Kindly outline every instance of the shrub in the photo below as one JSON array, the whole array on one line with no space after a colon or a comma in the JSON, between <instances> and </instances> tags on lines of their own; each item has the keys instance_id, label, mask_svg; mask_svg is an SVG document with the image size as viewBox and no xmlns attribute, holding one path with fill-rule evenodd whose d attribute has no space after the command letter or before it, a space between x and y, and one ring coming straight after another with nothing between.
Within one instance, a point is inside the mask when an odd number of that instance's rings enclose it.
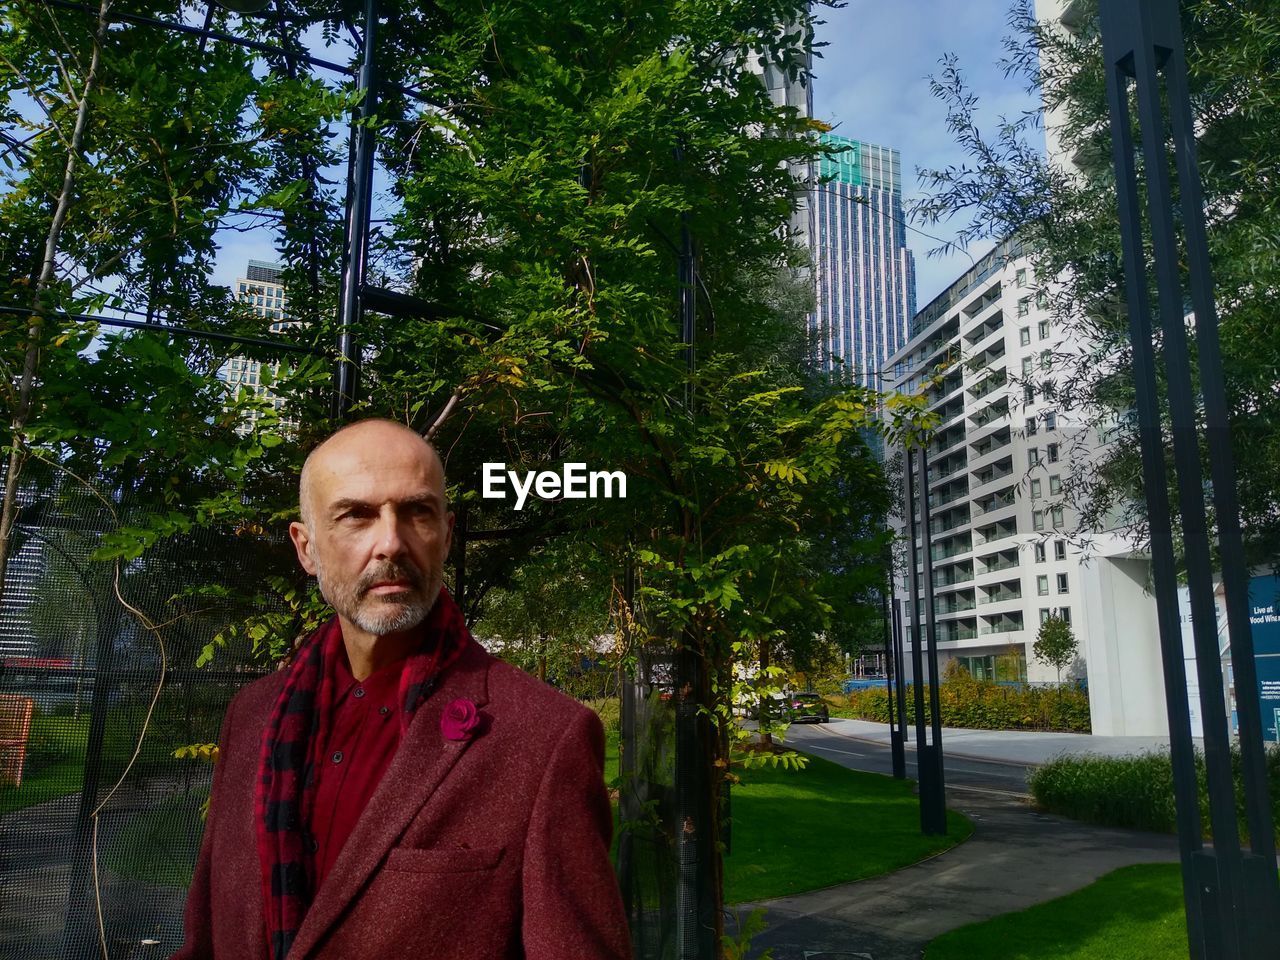
<instances>
[{"instance_id":1,"label":"shrub","mask_svg":"<svg viewBox=\"0 0 1280 960\"><path fill-rule=\"evenodd\" d=\"M615 730L620 727L620 703L618 697L605 697L596 699L587 699L582 702L598 714L606 731Z\"/></svg>"},{"instance_id":2,"label":"shrub","mask_svg":"<svg viewBox=\"0 0 1280 960\"><path fill-rule=\"evenodd\" d=\"M1046 811L1097 824L1176 833L1176 819L1171 758L1169 754L1153 752L1119 758L1091 755L1058 757L1032 771L1027 780L1036 804ZM1280 836L1280 745L1267 750L1267 764L1273 823ZM1247 822L1244 811L1240 751L1233 746L1232 755L1238 821L1242 835L1247 835ZM1197 750L1196 763L1200 812L1206 835L1210 833L1206 778L1203 756Z\"/></svg>"},{"instance_id":3,"label":"shrub","mask_svg":"<svg viewBox=\"0 0 1280 960\"><path fill-rule=\"evenodd\" d=\"M1007 686L988 681L973 680L965 671L951 671L939 687L942 723L946 726L980 729L1014 729L1091 732L1087 691L1074 686L1048 688ZM855 691L834 701L844 715L883 722L889 719L888 691L884 686ZM913 685L907 685L907 722L915 721ZM926 720L931 719L926 704Z\"/></svg>"}]
</instances>

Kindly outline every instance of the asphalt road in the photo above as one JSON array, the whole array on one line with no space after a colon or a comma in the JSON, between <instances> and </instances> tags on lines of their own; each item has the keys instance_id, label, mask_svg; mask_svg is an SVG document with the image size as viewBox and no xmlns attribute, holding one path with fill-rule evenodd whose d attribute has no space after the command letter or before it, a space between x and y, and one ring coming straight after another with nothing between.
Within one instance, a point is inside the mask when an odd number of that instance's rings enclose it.
<instances>
[{"instance_id":1,"label":"asphalt road","mask_svg":"<svg viewBox=\"0 0 1280 960\"><path fill-rule=\"evenodd\" d=\"M836 732L827 724L793 724L789 727L784 745L830 760L850 769L892 775L892 750L886 745ZM943 738L944 778L947 788L972 793L983 793L1014 798L1028 797L1026 778L1031 766L1012 762L980 759L949 755ZM915 751L909 748L905 752L907 777L916 779Z\"/></svg>"}]
</instances>

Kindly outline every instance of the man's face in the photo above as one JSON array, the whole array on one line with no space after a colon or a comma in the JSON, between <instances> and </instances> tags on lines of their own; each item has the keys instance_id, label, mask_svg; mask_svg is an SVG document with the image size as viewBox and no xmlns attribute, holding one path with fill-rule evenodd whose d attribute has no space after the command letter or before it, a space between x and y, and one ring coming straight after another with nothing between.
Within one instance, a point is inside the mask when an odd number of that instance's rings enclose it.
<instances>
[{"instance_id":1,"label":"man's face","mask_svg":"<svg viewBox=\"0 0 1280 960\"><path fill-rule=\"evenodd\" d=\"M442 584L444 562L450 546L454 517L445 510L443 469L437 457L418 436L393 425L373 422L347 430L326 442L313 456L303 494L310 502L305 514L308 523L293 523L290 530L302 567L317 576L324 599L346 620L370 634L380 636L409 629L423 622L438 596Z\"/></svg>"}]
</instances>

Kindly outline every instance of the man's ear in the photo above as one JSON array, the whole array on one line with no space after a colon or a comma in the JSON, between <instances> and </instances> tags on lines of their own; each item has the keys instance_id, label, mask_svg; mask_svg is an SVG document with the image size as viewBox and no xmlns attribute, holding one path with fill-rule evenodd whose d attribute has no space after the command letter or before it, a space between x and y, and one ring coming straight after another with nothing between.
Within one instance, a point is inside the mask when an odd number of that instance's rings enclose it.
<instances>
[{"instance_id":1,"label":"man's ear","mask_svg":"<svg viewBox=\"0 0 1280 960\"><path fill-rule=\"evenodd\" d=\"M308 574L315 575L316 571L316 566L310 554L311 536L306 526L300 522L295 521L290 524L289 533L295 548L299 563Z\"/></svg>"}]
</instances>

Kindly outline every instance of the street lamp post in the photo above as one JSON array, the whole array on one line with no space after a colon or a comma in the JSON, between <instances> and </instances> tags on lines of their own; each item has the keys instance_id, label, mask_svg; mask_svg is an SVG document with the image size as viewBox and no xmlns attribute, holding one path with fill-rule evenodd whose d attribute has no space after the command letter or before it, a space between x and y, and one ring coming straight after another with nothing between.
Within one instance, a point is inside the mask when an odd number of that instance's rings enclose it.
<instances>
[{"instance_id":1,"label":"street lamp post","mask_svg":"<svg viewBox=\"0 0 1280 960\"><path fill-rule=\"evenodd\" d=\"M915 451L907 448L904 460L904 511L909 539L908 571L913 631L912 658L914 688L917 776L919 788L921 829L925 835L946 835L946 820L936 639L933 609L932 563L930 553L927 454L925 448ZM932 743L926 731L926 712L931 712ZM925 680L924 647L927 642L928 680ZM920 525L919 541L915 529L917 507ZM921 569L918 574L916 562L918 548L921 560ZM926 682L928 689L930 710L926 710Z\"/></svg>"},{"instance_id":2,"label":"street lamp post","mask_svg":"<svg viewBox=\"0 0 1280 960\"><path fill-rule=\"evenodd\" d=\"M1201 190L1177 0L1110 0L1101 5L1102 29L1143 469L1170 732L1187 921L1192 960L1242 960L1275 955L1280 906L1254 656L1247 611L1247 584ZM1153 312L1161 327L1174 462L1204 733L1212 848L1204 846L1198 804L1177 599L1177 575L1152 332ZM1211 554L1198 423L1202 418L1208 451L1231 651L1239 698L1240 746L1250 849L1243 850L1237 826L1230 741L1218 643ZM1150 299L1130 101L1135 100L1146 186L1149 239L1157 296L1154 312ZM1183 263L1195 327L1199 378L1192 376L1182 269ZM1179 203L1174 205L1170 160L1175 164Z\"/></svg>"}]
</instances>

